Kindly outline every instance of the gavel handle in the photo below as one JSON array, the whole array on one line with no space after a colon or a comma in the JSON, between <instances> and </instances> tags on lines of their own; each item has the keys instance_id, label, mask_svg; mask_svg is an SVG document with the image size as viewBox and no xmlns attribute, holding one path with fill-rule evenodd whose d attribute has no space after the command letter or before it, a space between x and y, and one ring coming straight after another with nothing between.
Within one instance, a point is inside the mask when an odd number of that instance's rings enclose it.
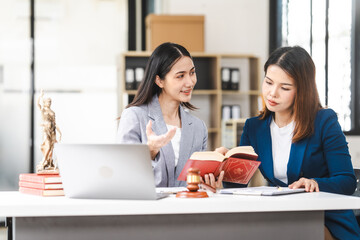
<instances>
[{"instance_id":1,"label":"gavel handle","mask_svg":"<svg viewBox=\"0 0 360 240\"><path fill-rule=\"evenodd\" d=\"M200 183L200 187L204 189L208 190L214 193L216 193L216 188L213 187L205 183Z\"/></svg>"}]
</instances>

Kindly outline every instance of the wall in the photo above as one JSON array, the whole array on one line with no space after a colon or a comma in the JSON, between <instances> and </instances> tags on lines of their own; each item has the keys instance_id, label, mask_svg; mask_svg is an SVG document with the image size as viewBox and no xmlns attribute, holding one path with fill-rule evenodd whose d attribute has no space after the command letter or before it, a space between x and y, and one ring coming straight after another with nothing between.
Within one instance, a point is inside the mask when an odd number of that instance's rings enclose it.
<instances>
[{"instance_id":1,"label":"wall","mask_svg":"<svg viewBox=\"0 0 360 240\"><path fill-rule=\"evenodd\" d=\"M353 165L354 167L359 168L360 168L360 137L358 136L347 136L346 139L347 139L350 152L351 158L352 156Z\"/></svg>"},{"instance_id":2,"label":"wall","mask_svg":"<svg viewBox=\"0 0 360 240\"><path fill-rule=\"evenodd\" d=\"M261 58L261 67L268 56L269 14L269 5L268 1L258 0L225 0L221 1L217 0L172 0L170 1L161 1L161 8L157 8L159 13L168 14L176 14L205 15L205 52L214 53L253 54Z\"/></svg>"}]
</instances>

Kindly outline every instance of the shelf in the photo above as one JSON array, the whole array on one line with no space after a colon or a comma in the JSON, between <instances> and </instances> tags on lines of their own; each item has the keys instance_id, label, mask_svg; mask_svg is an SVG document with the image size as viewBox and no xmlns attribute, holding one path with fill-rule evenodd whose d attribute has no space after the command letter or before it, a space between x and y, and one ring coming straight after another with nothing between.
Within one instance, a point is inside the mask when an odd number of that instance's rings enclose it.
<instances>
[{"instance_id":1,"label":"shelf","mask_svg":"<svg viewBox=\"0 0 360 240\"><path fill-rule=\"evenodd\" d=\"M137 91L138 90L127 90L123 92L126 94L131 95L135 95Z\"/></svg>"},{"instance_id":2,"label":"shelf","mask_svg":"<svg viewBox=\"0 0 360 240\"><path fill-rule=\"evenodd\" d=\"M193 93L193 95L216 95L220 93L218 90L194 90Z\"/></svg>"},{"instance_id":3,"label":"shelf","mask_svg":"<svg viewBox=\"0 0 360 240\"><path fill-rule=\"evenodd\" d=\"M216 128L208 128L208 133L219 133L220 129Z\"/></svg>"},{"instance_id":4,"label":"shelf","mask_svg":"<svg viewBox=\"0 0 360 240\"><path fill-rule=\"evenodd\" d=\"M257 95L255 96L261 95L261 92L257 90L243 91L239 91L235 90L237 91L227 90L223 90L220 92L224 95Z\"/></svg>"}]
</instances>

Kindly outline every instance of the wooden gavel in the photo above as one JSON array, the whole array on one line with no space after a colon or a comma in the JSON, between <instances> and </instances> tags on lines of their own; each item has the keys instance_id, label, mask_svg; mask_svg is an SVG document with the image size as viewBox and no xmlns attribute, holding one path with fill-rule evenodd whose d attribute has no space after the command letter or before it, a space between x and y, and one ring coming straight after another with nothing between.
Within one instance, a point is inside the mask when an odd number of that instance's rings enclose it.
<instances>
[{"instance_id":1,"label":"wooden gavel","mask_svg":"<svg viewBox=\"0 0 360 240\"><path fill-rule=\"evenodd\" d=\"M200 170L197 168L190 168L188 169L187 180L187 187L188 191L186 191L180 192L176 194L176 197L183 198L204 198L209 197L207 193L205 192L198 192L199 188L199 184L201 183L200 178ZM214 192L215 191L216 193L216 189L214 189L210 186L205 184L201 184L205 187L210 190Z\"/></svg>"}]
</instances>

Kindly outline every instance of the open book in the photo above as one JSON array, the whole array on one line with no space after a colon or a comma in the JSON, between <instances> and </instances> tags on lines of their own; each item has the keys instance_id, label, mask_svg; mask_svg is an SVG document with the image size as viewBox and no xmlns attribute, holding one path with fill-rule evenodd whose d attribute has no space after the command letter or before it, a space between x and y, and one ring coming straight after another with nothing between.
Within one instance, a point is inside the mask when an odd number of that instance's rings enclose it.
<instances>
[{"instance_id":1,"label":"open book","mask_svg":"<svg viewBox=\"0 0 360 240\"><path fill-rule=\"evenodd\" d=\"M187 161L183 169L178 178L178 180L185 181L189 168L199 168L201 177L204 177L204 175L209 173L213 173L215 177L218 177L221 171L224 171L224 176L223 181L244 184L248 184L248 183L260 164L260 162L256 160L258 156L256 154L251 146L241 146L230 149L225 156L218 152L214 151L194 152L191 156Z\"/></svg>"}]
</instances>

